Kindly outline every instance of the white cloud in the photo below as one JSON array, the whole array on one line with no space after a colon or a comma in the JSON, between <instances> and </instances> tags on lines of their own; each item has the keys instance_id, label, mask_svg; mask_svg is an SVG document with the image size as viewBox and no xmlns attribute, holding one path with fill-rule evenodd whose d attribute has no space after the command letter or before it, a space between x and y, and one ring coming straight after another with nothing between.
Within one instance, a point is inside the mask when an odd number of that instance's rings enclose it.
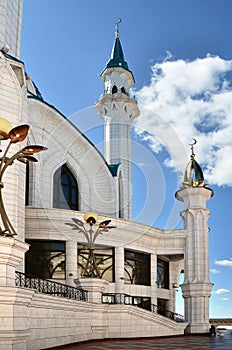
<instances>
[{"instance_id":1,"label":"white cloud","mask_svg":"<svg viewBox=\"0 0 232 350\"><path fill-rule=\"evenodd\" d=\"M230 291L230 290L222 288L217 289L214 293L217 294L223 294L231 292Z\"/></svg>"},{"instance_id":2,"label":"white cloud","mask_svg":"<svg viewBox=\"0 0 232 350\"><path fill-rule=\"evenodd\" d=\"M190 62L182 60L169 61L170 55L163 62L155 64L152 68L152 77L149 85L142 88L137 94L142 115L136 121L136 132L145 139L156 154L161 151L163 145L170 154L170 159L165 159L165 165L174 168L180 173L185 169L190 152L189 144L193 138L197 138L197 144L195 149L196 159L203 168L208 184L227 185L232 186L232 137L232 85L229 80L228 75L232 73L232 60L225 60L217 56L208 56L204 58L198 58Z\"/></svg>"},{"instance_id":3,"label":"white cloud","mask_svg":"<svg viewBox=\"0 0 232 350\"><path fill-rule=\"evenodd\" d=\"M218 265L223 266L232 267L232 258L230 258L230 260L225 259L223 260L219 260L215 261L215 264Z\"/></svg>"},{"instance_id":4,"label":"white cloud","mask_svg":"<svg viewBox=\"0 0 232 350\"><path fill-rule=\"evenodd\" d=\"M210 272L214 274L216 274L220 273L220 271L216 269L210 269Z\"/></svg>"},{"instance_id":5,"label":"white cloud","mask_svg":"<svg viewBox=\"0 0 232 350\"><path fill-rule=\"evenodd\" d=\"M230 299L228 298L221 298L222 301L226 301Z\"/></svg>"}]
</instances>

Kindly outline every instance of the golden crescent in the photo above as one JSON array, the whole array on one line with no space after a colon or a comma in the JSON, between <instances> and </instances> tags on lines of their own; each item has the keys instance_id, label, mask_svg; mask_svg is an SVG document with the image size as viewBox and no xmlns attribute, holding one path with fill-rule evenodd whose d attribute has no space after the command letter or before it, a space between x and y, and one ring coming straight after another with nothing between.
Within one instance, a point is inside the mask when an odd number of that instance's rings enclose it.
<instances>
[{"instance_id":1,"label":"golden crescent","mask_svg":"<svg viewBox=\"0 0 232 350\"><path fill-rule=\"evenodd\" d=\"M193 138L193 140L194 142L188 145L194 146L197 142L197 140Z\"/></svg>"}]
</instances>

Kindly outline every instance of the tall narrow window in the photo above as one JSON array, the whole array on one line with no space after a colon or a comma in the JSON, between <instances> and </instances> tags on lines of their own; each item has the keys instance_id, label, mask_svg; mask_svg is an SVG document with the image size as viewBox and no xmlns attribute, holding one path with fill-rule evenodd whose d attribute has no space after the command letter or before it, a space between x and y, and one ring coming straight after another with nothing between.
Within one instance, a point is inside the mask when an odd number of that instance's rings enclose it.
<instances>
[{"instance_id":1,"label":"tall narrow window","mask_svg":"<svg viewBox=\"0 0 232 350\"><path fill-rule=\"evenodd\" d=\"M115 84L112 89L112 94L114 94L118 92L117 86Z\"/></svg>"},{"instance_id":2,"label":"tall narrow window","mask_svg":"<svg viewBox=\"0 0 232 350\"><path fill-rule=\"evenodd\" d=\"M158 288L170 289L169 288L169 263L168 261L164 261L158 258L157 261L157 284Z\"/></svg>"},{"instance_id":3,"label":"tall narrow window","mask_svg":"<svg viewBox=\"0 0 232 350\"><path fill-rule=\"evenodd\" d=\"M53 207L63 209L78 210L78 187L77 182L74 176L71 171L70 171L66 165L62 165L62 167L58 169L57 170L54 175L53 198Z\"/></svg>"},{"instance_id":4,"label":"tall narrow window","mask_svg":"<svg viewBox=\"0 0 232 350\"><path fill-rule=\"evenodd\" d=\"M124 196L123 179L121 170L119 175L118 182L118 190L119 206L119 218L124 218Z\"/></svg>"},{"instance_id":5,"label":"tall narrow window","mask_svg":"<svg viewBox=\"0 0 232 350\"><path fill-rule=\"evenodd\" d=\"M25 184L25 205L28 206L29 204L29 192L30 180L30 176L29 172L30 172L29 166L29 162L27 162L26 165L26 169Z\"/></svg>"}]
</instances>

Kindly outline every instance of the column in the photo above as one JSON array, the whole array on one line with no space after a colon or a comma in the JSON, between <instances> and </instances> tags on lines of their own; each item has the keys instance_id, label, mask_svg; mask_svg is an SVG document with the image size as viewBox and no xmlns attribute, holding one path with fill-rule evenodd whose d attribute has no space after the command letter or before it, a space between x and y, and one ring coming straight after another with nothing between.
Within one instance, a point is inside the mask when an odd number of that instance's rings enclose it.
<instances>
[{"instance_id":1,"label":"column","mask_svg":"<svg viewBox=\"0 0 232 350\"><path fill-rule=\"evenodd\" d=\"M73 281L77 279L77 242L72 240L68 240L70 241L66 241L66 283L71 286L76 286L76 283Z\"/></svg>"},{"instance_id":2,"label":"column","mask_svg":"<svg viewBox=\"0 0 232 350\"><path fill-rule=\"evenodd\" d=\"M22 260L23 260L25 252L29 249L29 245L23 242L10 237L6 237L0 236L0 286L8 285L9 286L15 286L15 272L17 267Z\"/></svg>"},{"instance_id":3,"label":"column","mask_svg":"<svg viewBox=\"0 0 232 350\"><path fill-rule=\"evenodd\" d=\"M115 293L119 293L124 294L125 290L124 285L124 247L122 246L118 246L120 247L115 247Z\"/></svg>"}]
</instances>

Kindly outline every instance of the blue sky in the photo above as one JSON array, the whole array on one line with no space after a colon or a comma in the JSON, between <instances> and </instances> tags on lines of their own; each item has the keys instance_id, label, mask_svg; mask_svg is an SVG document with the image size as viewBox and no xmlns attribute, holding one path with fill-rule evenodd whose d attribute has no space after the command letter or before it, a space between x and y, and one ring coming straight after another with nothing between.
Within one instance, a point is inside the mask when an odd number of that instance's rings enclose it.
<instances>
[{"instance_id":1,"label":"blue sky","mask_svg":"<svg viewBox=\"0 0 232 350\"><path fill-rule=\"evenodd\" d=\"M202 165L207 182L216 194L208 203L208 207L211 211L209 226L211 280L214 284L213 292L210 302L210 317L232 317L232 240L230 232L232 185L232 44L232 24L231 20L232 4L230 0L144 0L120 0L116 2L87 0L83 1L71 0L24 0L23 24L21 50L21 59L24 61L27 73L31 75L46 101L53 105L68 117L102 150L103 127L93 107L104 88L99 76L109 58L114 40L115 23L121 17L120 38L126 59L135 77L134 93L139 101L141 116L137 119L133 133L133 169L134 173L133 192L134 205L133 210L134 219L162 228L167 227L183 227L178 214L182 207L174 198L175 191L180 187L181 172L187 163L190 152L189 144L194 137L198 142L195 149L197 161Z\"/></svg>"}]
</instances>

